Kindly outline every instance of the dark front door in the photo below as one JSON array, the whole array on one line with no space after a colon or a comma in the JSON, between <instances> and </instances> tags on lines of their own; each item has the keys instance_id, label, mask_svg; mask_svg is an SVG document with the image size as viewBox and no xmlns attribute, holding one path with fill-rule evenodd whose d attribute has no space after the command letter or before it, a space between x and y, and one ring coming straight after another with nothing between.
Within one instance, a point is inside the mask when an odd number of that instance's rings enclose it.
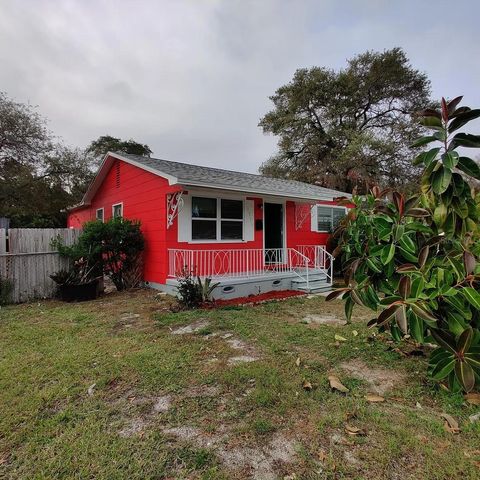
<instances>
[{"instance_id":1,"label":"dark front door","mask_svg":"<svg viewBox=\"0 0 480 480\"><path fill-rule=\"evenodd\" d=\"M265 259L266 263L282 263L283 253L281 250L271 250L274 249L283 249L284 244L283 233L283 205L274 203L264 203L264 237Z\"/></svg>"}]
</instances>

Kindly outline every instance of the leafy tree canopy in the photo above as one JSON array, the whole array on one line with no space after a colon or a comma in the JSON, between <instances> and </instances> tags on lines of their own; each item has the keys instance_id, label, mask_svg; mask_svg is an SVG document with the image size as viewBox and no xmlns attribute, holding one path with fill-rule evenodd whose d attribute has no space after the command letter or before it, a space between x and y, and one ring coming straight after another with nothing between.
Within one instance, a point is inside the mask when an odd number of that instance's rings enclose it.
<instances>
[{"instance_id":1,"label":"leafy tree canopy","mask_svg":"<svg viewBox=\"0 0 480 480\"><path fill-rule=\"evenodd\" d=\"M92 157L81 150L68 147L57 141L47 128L46 121L33 106L16 102L0 91L0 215L11 218L13 226L25 226L46 227L63 226L65 222L65 214L60 211L65 207L78 201L92 176Z\"/></svg>"},{"instance_id":2,"label":"leafy tree canopy","mask_svg":"<svg viewBox=\"0 0 480 480\"><path fill-rule=\"evenodd\" d=\"M350 192L356 187L363 191L371 184L378 183L383 185L404 187L406 183L417 179L420 171L412 166L409 160L411 154L408 147L422 130L411 113L430 105L430 83L426 75L413 68L402 49L395 48L380 53L369 51L348 60L347 67L338 71L320 67L307 68L297 70L291 82L279 88L271 98L274 108L261 119L259 124L265 133L270 133L279 137L278 153L262 165L260 170L263 174L309 182Z\"/></svg>"},{"instance_id":3,"label":"leafy tree canopy","mask_svg":"<svg viewBox=\"0 0 480 480\"><path fill-rule=\"evenodd\" d=\"M152 153L152 151L148 145L139 143L131 139L126 141L120 139L109 135L104 135L93 141L91 143L87 148L87 152L98 158L103 157L108 151L115 152L121 152L129 154L139 155L149 157Z\"/></svg>"}]
</instances>

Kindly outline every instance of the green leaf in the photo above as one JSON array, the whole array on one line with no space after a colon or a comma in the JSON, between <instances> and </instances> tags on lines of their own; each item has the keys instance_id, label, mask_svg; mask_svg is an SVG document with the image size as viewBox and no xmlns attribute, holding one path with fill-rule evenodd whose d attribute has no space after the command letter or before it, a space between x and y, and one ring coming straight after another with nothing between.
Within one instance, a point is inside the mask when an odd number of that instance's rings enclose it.
<instances>
[{"instance_id":1,"label":"green leaf","mask_svg":"<svg viewBox=\"0 0 480 480\"><path fill-rule=\"evenodd\" d=\"M423 277L417 277L412 281L411 285L411 289L410 296L414 298L418 298L419 296L423 291L425 282L424 281Z\"/></svg>"},{"instance_id":2,"label":"green leaf","mask_svg":"<svg viewBox=\"0 0 480 480\"><path fill-rule=\"evenodd\" d=\"M453 333L456 336L461 335L465 329L465 323L461 315L455 312L450 312L447 319L449 331Z\"/></svg>"},{"instance_id":3,"label":"green leaf","mask_svg":"<svg viewBox=\"0 0 480 480\"><path fill-rule=\"evenodd\" d=\"M421 318L427 322L427 324L431 325L435 325L437 321L436 317L425 308L417 303L414 303L410 305L414 313Z\"/></svg>"},{"instance_id":4,"label":"green leaf","mask_svg":"<svg viewBox=\"0 0 480 480\"><path fill-rule=\"evenodd\" d=\"M467 362L463 361L457 361L455 365L455 373L457 378L466 392L470 392L474 388L475 384L475 374L471 366Z\"/></svg>"},{"instance_id":5,"label":"green leaf","mask_svg":"<svg viewBox=\"0 0 480 480\"><path fill-rule=\"evenodd\" d=\"M395 253L395 246L396 245L392 244L386 246L382 249L380 257L383 265L386 265L392 260Z\"/></svg>"},{"instance_id":6,"label":"green leaf","mask_svg":"<svg viewBox=\"0 0 480 480\"><path fill-rule=\"evenodd\" d=\"M433 369L431 375L433 379L437 380L441 380L445 378L450 372L454 370L455 366L455 357L451 356L441 360Z\"/></svg>"},{"instance_id":7,"label":"green leaf","mask_svg":"<svg viewBox=\"0 0 480 480\"><path fill-rule=\"evenodd\" d=\"M451 133L456 130L457 130L473 119L480 117L480 109L474 109L464 113L459 114L450 124L448 128L449 133Z\"/></svg>"},{"instance_id":8,"label":"green leaf","mask_svg":"<svg viewBox=\"0 0 480 480\"><path fill-rule=\"evenodd\" d=\"M434 141L437 141L437 138L434 136L423 136L425 137L421 137L418 139L412 144L411 145L412 148L417 147L419 147L425 145Z\"/></svg>"},{"instance_id":9,"label":"green leaf","mask_svg":"<svg viewBox=\"0 0 480 480\"><path fill-rule=\"evenodd\" d=\"M472 351L465 354L465 361L466 361L476 370L480 373L480 353L477 353ZM472 350L475 348L473 346Z\"/></svg>"},{"instance_id":10,"label":"green leaf","mask_svg":"<svg viewBox=\"0 0 480 480\"><path fill-rule=\"evenodd\" d=\"M471 287L464 287L460 290L469 303L477 309L480 309L480 294L478 291Z\"/></svg>"},{"instance_id":11,"label":"green leaf","mask_svg":"<svg viewBox=\"0 0 480 480\"><path fill-rule=\"evenodd\" d=\"M452 202L452 207L455 212L456 213L463 219L467 218L468 216L469 211L468 210L468 206L465 202L460 200L459 198L455 198Z\"/></svg>"},{"instance_id":12,"label":"green leaf","mask_svg":"<svg viewBox=\"0 0 480 480\"><path fill-rule=\"evenodd\" d=\"M449 169L442 166L432 174L432 187L434 192L438 194L445 192L450 184L451 179L452 175L452 171Z\"/></svg>"},{"instance_id":13,"label":"green leaf","mask_svg":"<svg viewBox=\"0 0 480 480\"><path fill-rule=\"evenodd\" d=\"M426 116L421 119L419 123L425 127L435 129L443 129L443 125L441 120L437 117L433 116Z\"/></svg>"},{"instance_id":14,"label":"green leaf","mask_svg":"<svg viewBox=\"0 0 480 480\"><path fill-rule=\"evenodd\" d=\"M459 173L453 173L452 178L453 192L455 196L460 196L463 192L465 187L465 183L462 177ZM480 170L479 168L479 172L480 174Z\"/></svg>"},{"instance_id":15,"label":"green leaf","mask_svg":"<svg viewBox=\"0 0 480 480\"><path fill-rule=\"evenodd\" d=\"M451 140L449 147L449 151L459 146L470 148L480 148L480 136L476 135L469 134L463 133L459 133Z\"/></svg>"},{"instance_id":16,"label":"green leaf","mask_svg":"<svg viewBox=\"0 0 480 480\"><path fill-rule=\"evenodd\" d=\"M345 306L345 315L347 319L348 322L350 323L352 315L354 303L351 297L350 296L346 299Z\"/></svg>"},{"instance_id":17,"label":"green leaf","mask_svg":"<svg viewBox=\"0 0 480 480\"><path fill-rule=\"evenodd\" d=\"M449 169L453 169L456 165L458 161L458 153L456 152L448 152L442 155L442 160L445 167Z\"/></svg>"},{"instance_id":18,"label":"green leaf","mask_svg":"<svg viewBox=\"0 0 480 480\"><path fill-rule=\"evenodd\" d=\"M367 258L366 261L366 263L370 269L374 271L376 273L381 273L382 271L382 270L378 264L377 266L377 261L372 258Z\"/></svg>"},{"instance_id":19,"label":"green leaf","mask_svg":"<svg viewBox=\"0 0 480 480\"><path fill-rule=\"evenodd\" d=\"M402 297L398 295L392 295L390 296L385 296L384 298L380 299L379 303L382 305L389 305L399 300L402 300Z\"/></svg>"},{"instance_id":20,"label":"green leaf","mask_svg":"<svg viewBox=\"0 0 480 480\"><path fill-rule=\"evenodd\" d=\"M473 337L473 329L470 327L465 330L462 333L458 339L457 344L457 348L459 352L464 353L468 351L469 350L472 343Z\"/></svg>"},{"instance_id":21,"label":"green leaf","mask_svg":"<svg viewBox=\"0 0 480 480\"><path fill-rule=\"evenodd\" d=\"M454 355L456 355L456 344L454 336L450 333L444 330L431 329L431 334L432 336L439 346L450 352Z\"/></svg>"},{"instance_id":22,"label":"green leaf","mask_svg":"<svg viewBox=\"0 0 480 480\"><path fill-rule=\"evenodd\" d=\"M480 167L475 161L468 157L460 157L457 166L457 168L461 170L468 175L480 181Z\"/></svg>"},{"instance_id":23,"label":"green leaf","mask_svg":"<svg viewBox=\"0 0 480 480\"><path fill-rule=\"evenodd\" d=\"M420 153L414 160L413 163L415 165L419 165L422 163L426 166L428 166L436 157L440 150L440 147L437 147L430 150L429 151Z\"/></svg>"},{"instance_id":24,"label":"green leaf","mask_svg":"<svg viewBox=\"0 0 480 480\"><path fill-rule=\"evenodd\" d=\"M399 245L405 250L413 254L416 252L416 245L414 241L407 235L404 235L400 237L399 241Z\"/></svg>"},{"instance_id":25,"label":"green leaf","mask_svg":"<svg viewBox=\"0 0 480 480\"><path fill-rule=\"evenodd\" d=\"M403 258L410 262L414 262L414 263L418 262L418 258L416 256L402 248L403 247L399 247L399 251Z\"/></svg>"},{"instance_id":26,"label":"green leaf","mask_svg":"<svg viewBox=\"0 0 480 480\"><path fill-rule=\"evenodd\" d=\"M433 215L433 219L436 225L439 227L443 226L445 222L447 217L448 211L447 207L443 204L439 204L435 209Z\"/></svg>"},{"instance_id":27,"label":"green leaf","mask_svg":"<svg viewBox=\"0 0 480 480\"><path fill-rule=\"evenodd\" d=\"M423 320L417 316L412 312L411 311L409 323L410 323L410 331L412 336L416 341L420 343L424 343L424 327Z\"/></svg>"}]
</instances>

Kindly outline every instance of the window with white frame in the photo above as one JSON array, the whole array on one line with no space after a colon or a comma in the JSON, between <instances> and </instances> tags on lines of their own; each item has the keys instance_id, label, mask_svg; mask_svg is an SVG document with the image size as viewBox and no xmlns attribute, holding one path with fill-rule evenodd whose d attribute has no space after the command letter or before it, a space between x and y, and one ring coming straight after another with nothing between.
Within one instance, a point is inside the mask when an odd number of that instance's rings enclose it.
<instances>
[{"instance_id":1,"label":"window with white frame","mask_svg":"<svg viewBox=\"0 0 480 480\"><path fill-rule=\"evenodd\" d=\"M96 210L96 219L99 221L104 222L104 209L103 207Z\"/></svg>"},{"instance_id":2,"label":"window with white frame","mask_svg":"<svg viewBox=\"0 0 480 480\"><path fill-rule=\"evenodd\" d=\"M192 241L239 241L243 240L244 220L243 200L210 198L193 196L192 201Z\"/></svg>"},{"instance_id":3,"label":"window with white frame","mask_svg":"<svg viewBox=\"0 0 480 480\"><path fill-rule=\"evenodd\" d=\"M119 218L123 217L123 203L120 203L112 205L112 217L115 218Z\"/></svg>"},{"instance_id":4,"label":"window with white frame","mask_svg":"<svg viewBox=\"0 0 480 480\"><path fill-rule=\"evenodd\" d=\"M337 227L339 223L346 215L346 207L333 206L317 205L317 232L331 232Z\"/></svg>"}]
</instances>

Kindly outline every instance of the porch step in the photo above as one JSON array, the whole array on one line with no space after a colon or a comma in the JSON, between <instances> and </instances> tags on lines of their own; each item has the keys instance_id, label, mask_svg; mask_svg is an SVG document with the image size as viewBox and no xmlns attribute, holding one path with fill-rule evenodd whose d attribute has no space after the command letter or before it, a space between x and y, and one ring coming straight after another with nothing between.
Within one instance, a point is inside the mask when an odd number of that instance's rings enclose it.
<instances>
[{"instance_id":1,"label":"porch step","mask_svg":"<svg viewBox=\"0 0 480 480\"><path fill-rule=\"evenodd\" d=\"M307 281L299 278L292 279L291 285L292 289L297 290L304 291L308 293L318 293L324 291L331 290L331 285L327 281L326 275L322 274L318 274L313 277L309 275L309 283L307 288Z\"/></svg>"}]
</instances>

